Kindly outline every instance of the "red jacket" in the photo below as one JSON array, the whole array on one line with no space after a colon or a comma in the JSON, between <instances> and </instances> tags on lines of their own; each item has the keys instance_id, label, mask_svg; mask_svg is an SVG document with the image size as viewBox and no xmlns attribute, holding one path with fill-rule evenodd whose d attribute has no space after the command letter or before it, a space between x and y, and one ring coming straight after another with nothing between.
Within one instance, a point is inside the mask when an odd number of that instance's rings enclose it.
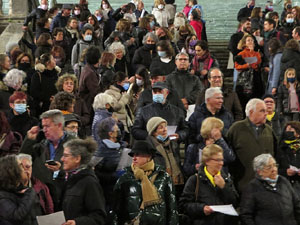
<instances>
[{"instance_id":1,"label":"red jacket","mask_svg":"<svg viewBox=\"0 0 300 225\"><path fill-rule=\"evenodd\" d=\"M194 29L197 35L197 39L200 40L201 40L201 35L203 27L203 25L201 21L192 20L191 22L190 20L190 24Z\"/></svg>"}]
</instances>

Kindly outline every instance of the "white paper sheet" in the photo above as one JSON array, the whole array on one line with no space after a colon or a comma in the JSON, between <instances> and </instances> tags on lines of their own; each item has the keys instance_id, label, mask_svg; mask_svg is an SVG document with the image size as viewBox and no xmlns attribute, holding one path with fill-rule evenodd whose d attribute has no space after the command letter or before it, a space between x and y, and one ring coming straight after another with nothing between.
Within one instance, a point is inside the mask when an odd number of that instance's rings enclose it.
<instances>
[{"instance_id":1,"label":"white paper sheet","mask_svg":"<svg viewBox=\"0 0 300 225\"><path fill-rule=\"evenodd\" d=\"M299 172L300 170L300 169L294 166L290 165L290 169L291 169L296 172Z\"/></svg>"},{"instance_id":2,"label":"white paper sheet","mask_svg":"<svg viewBox=\"0 0 300 225\"><path fill-rule=\"evenodd\" d=\"M66 222L65 217L63 211L60 211L52 214L41 216L37 216L37 219L38 225L61 225Z\"/></svg>"},{"instance_id":3,"label":"white paper sheet","mask_svg":"<svg viewBox=\"0 0 300 225\"><path fill-rule=\"evenodd\" d=\"M249 64L252 64L257 62L257 57L246 57L245 59L244 57L245 62Z\"/></svg>"},{"instance_id":4,"label":"white paper sheet","mask_svg":"<svg viewBox=\"0 0 300 225\"><path fill-rule=\"evenodd\" d=\"M238 216L238 214L232 205L231 204L229 205L213 205L208 207L212 208L215 212L219 212L227 215L235 216Z\"/></svg>"},{"instance_id":5,"label":"white paper sheet","mask_svg":"<svg viewBox=\"0 0 300 225\"><path fill-rule=\"evenodd\" d=\"M176 133L177 126L167 126L167 132L168 136Z\"/></svg>"},{"instance_id":6,"label":"white paper sheet","mask_svg":"<svg viewBox=\"0 0 300 225\"><path fill-rule=\"evenodd\" d=\"M131 157L127 154L132 150L128 148L124 148L122 151L119 163L116 170L117 171L123 170L125 168L131 165L132 161L132 157Z\"/></svg>"},{"instance_id":7,"label":"white paper sheet","mask_svg":"<svg viewBox=\"0 0 300 225\"><path fill-rule=\"evenodd\" d=\"M195 109L195 104L191 105L189 105L187 112L186 120L187 122L190 116L191 116Z\"/></svg>"}]
</instances>

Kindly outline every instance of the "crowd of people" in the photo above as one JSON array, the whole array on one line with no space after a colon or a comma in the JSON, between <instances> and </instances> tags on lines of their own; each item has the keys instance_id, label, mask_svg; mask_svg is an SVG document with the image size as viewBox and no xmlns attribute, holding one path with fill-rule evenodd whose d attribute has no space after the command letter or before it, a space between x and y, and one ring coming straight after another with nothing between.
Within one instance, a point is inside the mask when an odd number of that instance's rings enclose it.
<instances>
[{"instance_id":1,"label":"crowd of people","mask_svg":"<svg viewBox=\"0 0 300 225\"><path fill-rule=\"evenodd\" d=\"M179 224L210 225L234 224L253 225L300 225L300 100L300 6L293 6L292 0L285 0L281 16L274 10L272 1L267 1L265 9L255 6L255 0L246 1L246 6L239 10L237 18L239 24L236 33L232 34L228 46L231 56L233 87L224 84L224 76L217 58L210 52L203 15L205 11L197 0L187 0L184 9L175 8L175 0L154 0L152 12L145 10L143 0L134 0L116 9L112 8L108 0L101 0L99 8L94 12L90 12L87 0L81 0L76 5L63 4L61 8L48 8L48 0L41 0L40 5L28 13L23 25L24 37L17 43L7 42L6 54L0 54L0 225L37 225L36 217L63 211L66 221L62 225L134 225L140 224L175 225ZM215 210L218 205L233 205L239 216L226 215Z\"/></svg>"}]
</instances>

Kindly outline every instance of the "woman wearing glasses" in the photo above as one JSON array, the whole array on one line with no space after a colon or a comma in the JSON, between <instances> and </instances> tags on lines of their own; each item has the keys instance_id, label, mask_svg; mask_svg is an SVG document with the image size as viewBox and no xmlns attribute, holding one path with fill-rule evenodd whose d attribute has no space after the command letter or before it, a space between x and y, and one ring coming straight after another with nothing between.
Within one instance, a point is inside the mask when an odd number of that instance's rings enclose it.
<instances>
[{"instance_id":1,"label":"woman wearing glasses","mask_svg":"<svg viewBox=\"0 0 300 225\"><path fill-rule=\"evenodd\" d=\"M269 154L262 154L254 158L253 166L256 176L248 185L243 194L241 202L241 209L240 213L242 224L248 225L252 224L259 225L264 225L268 224L277 225L295 225L300 224L300 203L299 199L288 180L278 174L278 167L274 158Z\"/></svg>"},{"instance_id":2,"label":"woman wearing glasses","mask_svg":"<svg viewBox=\"0 0 300 225\"><path fill-rule=\"evenodd\" d=\"M236 206L238 195L229 176L222 169L224 162L223 151L221 147L215 144L212 144L205 147L202 151L201 163L198 174L190 177L186 183L180 201L180 205L184 210L186 215L192 220L192 224L201 224L218 225L233 224L233 218L219 213L214 212L210 206L215 205L223 205L232 204Z\"/></svg>"}]
</instances>

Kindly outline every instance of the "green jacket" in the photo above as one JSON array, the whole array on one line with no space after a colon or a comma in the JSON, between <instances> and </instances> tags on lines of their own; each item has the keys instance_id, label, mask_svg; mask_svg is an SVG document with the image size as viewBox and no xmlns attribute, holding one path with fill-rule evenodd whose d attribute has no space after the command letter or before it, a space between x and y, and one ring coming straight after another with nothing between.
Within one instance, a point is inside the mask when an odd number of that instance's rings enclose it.
<instances>
[{"instance_id":1,"label":"green jacket","mask_svg":"<svg viewBox=\"0 0 300 225\"><path fill-rule=\"evenodd\" d=\"M152 175L158 173L154 183L162 200L160 204L146 207L141 213L140 224L171 225L178 225L178 215L177 210L174 190L172 182L170 176L165 172L158 166L155 166L154 172L149 176L150 179ZM142 197L141 182L135 178L133 172L129 166L123 175L119 178L114 188L114 202L113 206L114 222L115 225L122 225L127 222L128 224L139 214L140 210L140 206L142 202Z\"/></svg>"}]
</instances>

